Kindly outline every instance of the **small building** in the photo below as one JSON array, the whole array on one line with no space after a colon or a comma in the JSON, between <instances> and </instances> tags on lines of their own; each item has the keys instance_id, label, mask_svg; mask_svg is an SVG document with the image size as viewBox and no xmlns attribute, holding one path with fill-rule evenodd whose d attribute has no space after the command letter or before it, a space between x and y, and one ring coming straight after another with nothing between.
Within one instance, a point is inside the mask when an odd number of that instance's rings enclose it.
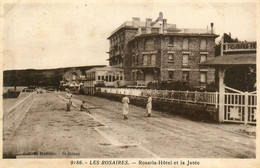
<instances>
[{"instance_id":1,"label":"small building","mask_svg":"<svg viewBox=\"0 0 260 168\"><path fill-rule=\"evenodd\" d=\"M68 71L63 75L63 79L60 83L61 86L65 88L69 88L72 92L78 93L78 92L83 85L84 81L86 80L85 76L81 71L74 68Z\"/></svg>"},{"instance_id":2,"label":"small building","mask_svg":"<svg viewBox=\"0 0 260 168\"><path fill-rule=\"evenodd\" d=\"M97 86L114 87L123 86L124 84L124 78L123 69L118 67L98 67L85 71L86 75L86 81L84 81L84 89L86 93L92 93L93 88Z\"/></svg>"}]
</instances>

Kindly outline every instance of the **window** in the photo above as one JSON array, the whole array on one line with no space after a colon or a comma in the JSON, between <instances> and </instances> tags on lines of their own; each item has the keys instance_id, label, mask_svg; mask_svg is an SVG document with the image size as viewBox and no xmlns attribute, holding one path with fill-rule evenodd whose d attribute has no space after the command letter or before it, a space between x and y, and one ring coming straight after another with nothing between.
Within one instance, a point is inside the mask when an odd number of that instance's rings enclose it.
<instances>
[{"instance_id":1,"label":"window","mask_svg":"<svg viewBox=\"0 0 260 168\"><path fill-rule=\"evenodd\" d=\"M202 50L206 50L207 46L207 43L206 39L201 39L200 48Z\"/></svg>"},{"instance_id":2,"label":"window","mask_svg":"<svg viewBox=\"0 0 260 168\"><path fill-rule=\"evenodd\" d=\"M200 75L200 82L202 83L206 83L207 79L207 73L205 72L201 72Z\"/></svg>"},{"instance_id":3,"label":"window","mask_svg":"<svg viewBox=\"0 0 260 168\"><path fill-rule=\"evenodd\" d=\"M188 37L187 39L186 37L183 41L183 49L186 50L188 49L189 45Z\"/></svg>"},{"instance_id":4,"label":"window","mask_svg":"<svg viewBox=\"0 0 260 168\"><path fill-rule=\"evenodd\" d=\"M151 56L151 65L155 65L156 63L156 55L154 54L152 55Z\"/></svg>"},{"instance_id":5,"label":"window","mask_svg":"<svg viewBox=\"0 0 260 168\"><path fill-rule=\"evenodd\" d=\"M108 76L106 76L106 80L104 81L108 82Z\"/></svg>"},{"instance_id":6,"label":"window","mask_svg":"<svg viewBox=\"0 0 260 168\"><path fill-rule=\"evenodd\" d=\"M168 54L168 59L169 61L173 61L173 54Z\"/></svg>"},{"instance_id":7,"label":"window","mask_svg":"<svg viewBox=\"0 0 260 168\"><path fill-rule=\"evenodd\" d=\"M189 55L185 54L187 55L183 55L183 65L187 66L189 62L189 58L188 60Z\"/></svg>"},{"instance_id":8,"label":"window","mask_svg":"<svg viewBox=\"0 0 260 168\"><path fill-rule=\"evenodd\" d=\"M189 72L187 71L183 71L182 78L183 82L188 82L189 80Z\"/></svg>"},{"instance_id":9,"label":"window","mask_svg":"<svg viewBox=\"0 0 260 168\"><path fill-rule=\"evenodd\" d=\"M133 56L132 59L132 65L136 64L135 63L135 56Z\"/></svg>"},{"instance_id":10,"label":"window","mask_svg":"<svg viewBox=\"0 0 260 168\"><path fill-rule=\"evenodd\" d=\"M143 64L145 67L148 63L148 55L143 55Z\"/></svg>"},{"instance_id":11,"label":"window","mask_svg":"<svg viewBox=\"0 0 260 168\"><path fill-rule=\"evenodd\" d=\"M133 81L136 81L136 73L134 72L132 72L132 77Z\"/></svg>"},{"instance_id":12,"label":"window","mask_svg":"<svg viewBox=\"0 0 260 168\"><path fill-rule=\"evenodd\" d=\"M200 59L200 63L206 61L207 59L207 55L201 55Z\"/></svg>"},{"instance_id":13,"label":"window","mask_svg":"<svg viewBox=\"0 0 260 168\"><path fill-rule=\"evenodd\" d=\"M154 50L154 40L152 39L146 39L144 43L144 50Z\"/></svg>"},{"instance_id":14,"label":"window","mask_svg":"<svg viewBox=\"0 0 260 168\"><path fill-rule=\"evenodd\" d=\"M100 76L98 76L98 80L101 80Z\"/></svg>"},{"instance_id":15,"label":"window","mask_svg":"<svg viewBox=\"0 0 260 168\"><path fill-rule=\"evenodd\" d=\"M173 37L169 37L169 45L173 45L174 44L174 40Z\"/></svg>"},{"instance_id":16,"label":"window","mask_svg":"<svg viewBox=\"0 0 260 168\"><path fill-rule=\"evenodd\" d=\"M102 80L105 80L105 78L106 77L102 76Z\"/></svg>"},{"instance_id":17,"label":"window","mask_svg":"<svg viewBox=\"0 0 260 168\"><path fill-rule=\"evenodd\" d=\"M120 76L120 80L123 80L123 78L124 77Z\"/></svg>"},{"instance_id":18,"label":"window","mask_svg":"<svg viewBox=\"0 0 260 168\"><path fill-rule=\"evenodd\" d=\"M174 76L174 71L168 71L168 74L169 80L172 80Z\"/></svg>"},{"instance_id":19,"label":"window","mask_svg":"<svg viewBox=\"0 0 260 168\"><path fill-rule=\"evenodd\" d=\"M76 76L74 75L72 76L73 80L76 80Z\"/></svg>"}]
</instances>

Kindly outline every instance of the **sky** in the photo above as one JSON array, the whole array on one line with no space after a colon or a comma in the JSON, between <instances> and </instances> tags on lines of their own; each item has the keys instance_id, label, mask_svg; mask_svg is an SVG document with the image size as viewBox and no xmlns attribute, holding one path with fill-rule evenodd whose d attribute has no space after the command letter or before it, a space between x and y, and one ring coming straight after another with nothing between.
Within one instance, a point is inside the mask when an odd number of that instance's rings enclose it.
<instances>
[{"instance_id":1,"label":"sky","mask_svg":"<svg viewBox=\"0 0 260 168\"><path fill-rule=\"evenodd\" d=\"M4 62L3 70L24 69L38 69L95 65L109 65L107 60L109 56L106 52L109 51L109 42L107 39L113 30L120 26L123 22L132 20L132 17L140 17L141 21L145 21L145 18L152 18L154 21L158 16L159 12L162 12L168 23L176 24L178 28L205 28L210 27L210 23L213 22L216 35L220 35L231 32L232 37L236 37L240 40L256 41L256 27L257 7L256 3L215 3L203 2L197 3L168 1L151 1L97 1L84 1L84 3L22 3L12 4L8 3L4 5Z\"/></svg>"}]
</instances>

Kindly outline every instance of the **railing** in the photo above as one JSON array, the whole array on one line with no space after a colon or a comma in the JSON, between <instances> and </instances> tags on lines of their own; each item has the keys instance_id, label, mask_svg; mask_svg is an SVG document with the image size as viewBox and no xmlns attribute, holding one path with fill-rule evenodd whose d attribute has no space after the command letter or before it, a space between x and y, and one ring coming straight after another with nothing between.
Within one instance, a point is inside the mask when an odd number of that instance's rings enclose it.
<instances>
[{"instance_id":1,"label":"railing","mask_svg":"<svg viewBox=\"0 0 260 168\"><path fill-rule=\"evenodd\" d=\"M139 97L146 97L150 96L154 99L166 101L172 101L186 103L190 103L208 105L212 105L216 108L220 107L219 106L219 92L208 92L186 91L162 90L141 89L125 88L106 88L103 87L98 90L103 93L118 94L125 94L130 96ZM248 124L246 123L255 124L256 122L257 95L256 92L241 92L231 88L227 87L225 88L232 91L236 91L239 93L224 93L224 122L243 123Z\"/></svg>"},{"instance_id":2,"label":"railing","mask_svg":"<svg viewBox=\"0 0 260 168\"><path fill-rule=\"evenodd\" d=\"M157 99L167 101L174 101L188 103L193 103L202 104L206 105L207 104L218 106L218 92L209 92L183 91L163 90L153 90L145 89L115 88L102 88L104 87L100 88L101 93L121 94L125 94L130 96L141 97L147 97L150 95L155 99Z\"/></svg>"},{"instance_id":3,"label":"railing","mask_svg":"<svg viewBox=\"0 0 260 168\"><path fill-rule=\"evenodd\" d=\"M195 33L202 34L207 33L211 33L211 31L206 29L187 29L183 28L179 30L181 31L178 33Z\"/></svg>"}]
</instances>

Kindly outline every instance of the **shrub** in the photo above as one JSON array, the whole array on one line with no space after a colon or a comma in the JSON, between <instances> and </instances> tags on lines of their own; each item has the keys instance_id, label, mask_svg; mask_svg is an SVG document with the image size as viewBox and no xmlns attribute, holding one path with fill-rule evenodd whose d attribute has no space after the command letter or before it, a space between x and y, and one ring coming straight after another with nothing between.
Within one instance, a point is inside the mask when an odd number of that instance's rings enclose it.
<instances>
[{"instance_id":1,"label":"shrub","mask_svg":"<svg viewBox=\"0 0 260 168\"><path fill-rule=\"evenodd\" d=\"M105 84L103 83L99 83L94 86L96 87L105 87Z\"/></svg>"}]
</instances>

